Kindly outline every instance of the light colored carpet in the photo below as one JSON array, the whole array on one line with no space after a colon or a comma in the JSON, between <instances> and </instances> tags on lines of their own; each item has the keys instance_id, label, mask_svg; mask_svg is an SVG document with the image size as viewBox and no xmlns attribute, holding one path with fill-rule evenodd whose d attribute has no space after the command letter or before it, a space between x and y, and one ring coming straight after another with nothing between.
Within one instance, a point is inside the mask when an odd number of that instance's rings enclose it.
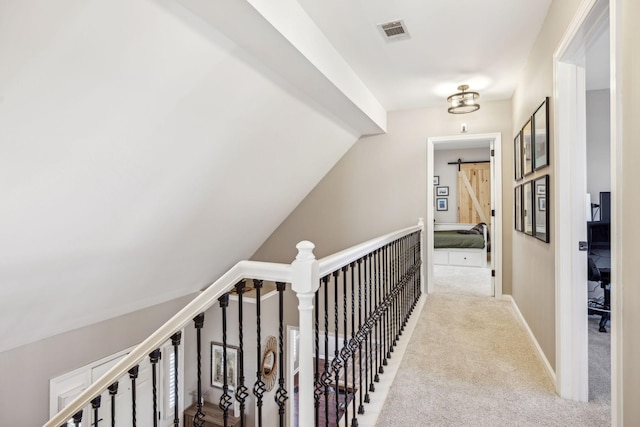
<instances>
[{"instance_id":1,"label":"light colored carpet","mask_svg":"<svg viewBox=\"0 0 640 427\"><path fill-rule=\"evenodd\" d=\"M492 296L491 281L491 268L467 267L460 267L440 265L434 265L434 291L440 293L442 292L469 295L484 296Z\"/></svg>"},{"instance_id":2,"label":"light colored carpet","mask_svg":"<svg viewBox=\"0 0 640 427\"><path fill-rule=\"evenodd\" d=\"M376 423L379 427L396 426L610 426L610 409L608 403L598 400L587 403L580 403L562 399L558 397L528 337L517 320L509 302L490 298L448 293L436 293L428 296L391 389Z\"/></svg>"}]
</instances>

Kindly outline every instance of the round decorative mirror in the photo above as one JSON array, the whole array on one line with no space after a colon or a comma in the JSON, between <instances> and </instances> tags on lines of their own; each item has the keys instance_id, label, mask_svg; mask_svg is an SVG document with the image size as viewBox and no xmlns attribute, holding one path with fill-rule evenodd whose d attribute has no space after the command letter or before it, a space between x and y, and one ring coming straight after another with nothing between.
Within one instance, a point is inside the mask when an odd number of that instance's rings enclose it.
<instances>
[{"instance_id":1,"label":"round decorative mirror","mask_svg":"<svg viewBox=\"0 0 640 427\"><path fill-rule=\"evenodd\" d=\"M261 365L261 369L262 379L265 384L266 391L271 391L276 382L277 364L277 339L273 336L268 337L268 338L264 348Z\"/></svg>"}]
</instances>

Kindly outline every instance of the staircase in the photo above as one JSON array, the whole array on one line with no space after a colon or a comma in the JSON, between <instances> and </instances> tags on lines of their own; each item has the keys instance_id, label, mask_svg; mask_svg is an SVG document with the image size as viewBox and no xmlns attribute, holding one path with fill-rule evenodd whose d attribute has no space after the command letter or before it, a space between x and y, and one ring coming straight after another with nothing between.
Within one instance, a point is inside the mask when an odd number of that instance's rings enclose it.
<instances>
[{"instance_id":1,"label":"staircase","mask_svg":"<svg viewBox=\"0 0 640 427\"><path fill-rule=\"evenodd\" d=\"M141 343L47 422L44 427L92 425L135 426L141 420L142 425L204 426L331 425L357 426L369 403L422 293L423 281L422 269L423 225L421 220L418 225L390 233L319 260L313 254L314 244L305 241L298 244L298 255L292 264L241 261ZM147 357L152 367L151 395L136 395L138 367ZM187 393L179 388L179 363L185 368L185 377L195 377L193 402L184 402ZM118 390L125 386L131 391L125 414L117 408ZM296 323L299 328L298 343L286 343L285 328ZM171 372L162 372L162 357L172 357ZM169 405L173 413L171 417L160 417L160 408ZM181 361L180 345L195 347L193 356L186 350ZM164 390L158 378L169 375L168 390ZM350 397L347 403L335 397L341 391ZM286 346L295 347L295 357L285 353ZM211 362L211 368L203 368L203 359ZM150 408L143 414L138 413L137 407ZM292 385L298 395L294 404Z\"/></svg>"}]
</instances>

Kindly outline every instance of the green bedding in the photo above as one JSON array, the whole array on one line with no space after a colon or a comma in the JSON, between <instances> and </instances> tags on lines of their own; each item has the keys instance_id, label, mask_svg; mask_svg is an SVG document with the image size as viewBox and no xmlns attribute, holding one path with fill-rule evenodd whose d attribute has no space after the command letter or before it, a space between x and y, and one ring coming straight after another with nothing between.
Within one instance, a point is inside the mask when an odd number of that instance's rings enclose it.
<instances>
[{"instance_id":1,"label":"green bedding","mask_svg":"<svg viewBox=\"0 0 640 427\"><path fill-rule=\"evenodd\" d=\"M484 237L480 234L461 234L454 230L447 230L443 231L434 231L434 248L473 248L480 249L484 248Z\"/></svg>"}]
</instances>

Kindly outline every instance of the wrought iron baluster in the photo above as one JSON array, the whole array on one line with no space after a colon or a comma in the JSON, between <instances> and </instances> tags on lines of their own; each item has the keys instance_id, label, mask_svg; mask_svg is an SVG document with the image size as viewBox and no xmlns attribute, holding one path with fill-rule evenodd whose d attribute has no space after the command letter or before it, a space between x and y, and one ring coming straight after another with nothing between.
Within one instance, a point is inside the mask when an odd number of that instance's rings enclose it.
<instances>
[{"instance_id":1,"label":"wrought iron baluster","mask_svg":"<svg viewBox=\"0 0 640 427\"><path fill-rule=\"evenodd\" d=\"M152 366L152 383L153 417L153 423L154 427L157 427L158 423L158 404L157 381L157 365L160 359L161 355L160 349L155 350L149 354L150 362Z\"/></svg>"},{"instance_id":2,"label":"wrought iron baluster","mask_svg":"<svg viewBox=\"0 0 640 427\"><path fill-rule=\"evenodd\" d=\"M179 348L181 340L181 332L176 332L171 338L174 351L174 388L173 392L174 396L174 427L179 427L180 423L179 404L178 374L179 354Z\"/></svg>"},{"instance_id":3,"label":"wrought iron baluster","mask_svg":"<svg viewBox=\"0 0 640 427\"><path fill-rule=\"evenodd\" d=\"M398 241L396 240L393 244L392 248L393 268L392 281L390 282L391 298L391 305L390 326L391 340L390 351L394 353L394 348L397 343L397 331L396 327L397 323L397 313L396 296L395 292L399 282L399 250Z\"/></svg>"},{"instance_id":4,"label":"wrought iron baluster","mask_svg":"<svg viewBox=\"0 0 640 427\"><path fill-rule=\"evenodd\" d=\"M197 400L196 404L197 410L193 417L193 427L203 427L205 415L202 410L203 403L202 390L202 384L201 377L202 379L201 355L202 351L201 340L201 331L204 325L204 313L200 313L193 319L196 330L197 358Z\"/></svg>"},{"instance_id":5,"label":"wrought iron baluster","mask_svg":"<svg viewBox=\"0 0 640 427\"><path fill-rule=\"evenodd\" d=\"M80 411L75 414L74 413L73 420L76 427L80 427L81 425L83 414L83 410L80 410Z\"/></svg>"},{"instance_id":6,"label":"wrought iron baluster","mask_svg":"<svg viewBox=\"0 0 640 427\"><path fill-rule=\"evenodd\" d=\"M384 372L383 366L387 364L385 359L386 353L385 336L384 298L385 276L386 268L385 262L386 260L384 248L381 248L379 253L378 268L379 281L378 286L378 312L380 319L379 321L380 325L380 361L379 372L380 374Z\"/></svg>"},{"instance_id":7,"label":"wrought iron baluster","mask_svg":"<svg viewBox=\"0 0 640 427\"><path fill-rule=\"evenodd\" d=\"M345 426L348 427L349 418L348 417L348 405L347 399L349 392L348 383L349 375L349 356L350 354L348 336L348 322L347 299L347 286L348 268L346 265L342 270L343 287L342 291L343 295L343 345L340 354L341 359L343 363L343 369L344 377L343 381L344 385L344 414ZM337 384L337 388L339 391L339 384Z\"/></svg>"},{"instance_id":8,"label":"wrought iron baluster","mask_svg":"<svg viewBox=\"0 0 640 427\"><path fill-rule=\"evenodd\" d=\"M349 356L352 361L351 365L352 369L352 385L350 388L352 396L353 413L352 424L353 427L357 427L358 423L356 413L357 415L356 404L357 406L356 397L356 365L355 356L357 348L356 344L355 333L356 328L355 319L355 266L355 262L350 263L351 281L351 338L349 348ZM347 392L349 392L348 384L346 384Z\"/></svg>"},{"instance_id":9,"label":"wrought iron baluster","mask_svg":"<svg viewBox=\"0 0 640 427\"><path fill-rule=\"evenodd\" d=\"M386 367L388 363L387 359L391 358L390 349L390 329L389 327L390 309L389 291L392 278L392 265L391 267L392 260L390 255L391 249L391 245L389 244L385 246L384 253L384 264L386 271L384 275L385 278L383 299L384 303L384 322L385 330L384 339L385 357L382 364Z\"/></svg>"},{"instance_id":10,"label":"wrought iron baluster","mask_svg":"<svg viewBox=\"0 0 640 427\"><path fill-rule=\"evenodd\" d=\"M248 396L248 390L245 385L244 366L243 330L243 295L245 291L245 281L243 280L235 285L235 288L238 295L238 323L239 331L238 333L239 345L237 353L238 359L238 378L239 384L236 385L235 398L239 402L240 418L240 423L242 427L244 427L246 422L245 417L245 411L246 399Z\"/></svg>"},{"instance_id":11,"label":"wrought iron baluster","mask_svg":"<svg viewBox=\"0 0 640 427\"><path fill-rule=\"evenodd\" d=\"M371 286L371 262L372 254L370 253L363 258L363 266L365 278L364 289L364 322L366 330L365 343L365 391L364 402L369 404L370 400L369 391L373 391L373 375L371 375L371 384L369 381L369 372L370 374L372 364L371 359L372 344L371 325L371 298L369 297Z\"/></svg>"},{"instance_id":12,"label":"wrought iron baluster","mask_svg":"<svg viewBox=\"0 0 640 427\"><path fill-rule=\"evenodd\" d=\"M388 366L387 357L388 352L387 343L387 294L388 279L387 275L389 271L388 264L388 246L384 246L382 250L381 276L380 276L382 280L380 288L380 304L382 319L381 321L382 349L381 357L383 366Z\"/></svg>"},{"instance_id":13,"label":"wrought iron baluster","mask_svg":"<svg viewBox=\"0 0 640 427\"><path fill-rule=\"evenodd\" d=\"M262 379L261 358L262 356L261 343L261 291L263 280L254 279L253 282L256 293L256 312L257 352L256 362L257 364L256 381L253 390L253 392L256 397L258 427L262 427L262 416L263 396L266 390L265 385Z\"/></svg>"},{"instance_id":14,"label":"wrought iron baluster","mask_svg":"<svg viewBox=\"0 0 640 427\"><path fill-rule=\"evenodd\" d=\"M99 418L99 409L101 405L101 397L100 395L96 397L91 401L92 408L94 412L93 413L94 426L98 426L98 424L101 420Z\"/></svg>"},{"instance_id":15,"label":"wrought iron baluster","mask_svg":"<svg viewBox=\"0 0 640 427\"><path fill-rule=\"evenodd\" d=\"M108 387L109 393L111 397L111 427L115 427L116 424L115 419L116 397L118 390L118 382L114 383Z\"/></svg>"},{"instance_id":16,"label":"wrought iron baluster","mask_svg":"<svg viewBox=\"0 0 640 427\"><path fill-rule=\"evenodd\" d=\"M334 281L334 357L332 361L332 369L334 376L335 413L336 420L336 426L339 425L340 414L339 395L339 376L341 365L339 354L339 320L338 297L338 292L339 286L338 282L339 270L333 273Z\"/></svg>"},{"instance_id":17,"label":"wrought iron baluster","mask_svg":"<svg viewBox=\"0 0 640 427\"><path fill-rule=\"evenodd\" d=\"M279 408L279 421L280 427L284 427L285 423L286 407L286 402L288 398L287 392L285 388L284 365L284 352L283 348L284 336L283 332L284 302L284 291L286 287L286 283L278 282L276 284L276 288L278 292L279 300L279 340L278 338L279 352L278 360L279 366L279 386L275 394L275 400Z\"/></svg>"},{"instance_id":18,"label":"wrought iron baluster","mask_svg":"<svg viewBox=\"0 0 640 427\"><path fill-rule=\"evenodd\" d=\"M322 379L324 387L324 394L325 400L324 405L325 419L325 423L328 423L329 417L329 404L330 386L332 381L330 367L328 359L329 359L329 321L328 317L329 313L328 292L329 277L328 275L322 278L322 283L324 291L324 370L322 375Z\"/></svg>"},{"instance_id":19,"label":"wrought iron baluster","mask_svg":"<svg viewBox=\"0 0 640 427\"><path fill-rule=\"evenodd\" d=\"M359 401L358 414L364 414L363 397L364 397L363 382L362 348L363 340L366 346L366 333L363 329L362 320L362 311L363 305L362 294L363 280L362 276L363 260L367 259L364 257L357 260L358 269L358 338L359 379ZM364 370L366 373L366 365ZM366 293L366 286L365 291Z\"/></svg>"},{"instance_id":20,"label":"wrought iron baluster","mask_svg":"<svg viewBox=\"0 0 640 427\"><path fill-rule=\"evenodd\" d=\"M374 269L375 273L374 283L375 289L375 310L373 314L375 320L376 338L376 370L374 380L375 382L379 382L379 374L384 372L382 365L382 347L381 343L382 339L381 333L380 304L380 287L381 289L380 280L380 251L379 249L375 251L374 261L375 265Z\"/></svg>"},{"instance_id":21,"label":"wrought iron baluster","mask_svg":"<svg viewBox=\"0 0 640 427\"><path fill-rule=\"evenodd\" d=\"M220 408L223 412L223 423L224 427L228 427L229 415L229 409L232 404L232 399L229 393L229 388L227 366L227 310L229 302L229 293L223 295L218 299L222 314L222 360L223 382L222 394L220 398L219 405Z\"/></svg>"},{"instance_id":22,"label":"wrought iron baluster","mask_svg":"<svg viewBox=\"0 0 640 427\"><path fill-rule=\"evenodd\" d=\"M322 389L322 384L320 383L319 366L319 313L320 309L319 302L319 298L320 288L315 292L314 303L314 321L315 319L314 328L314 371L314 426L319 427L319 412L320 400Z\"/></svg>"},{"instance_id":23,"label":"wrought iron baluster","mask_svg":"<svg viewBox=\"0 0 640 427\"><path fill-rule=\"evenodd\" d=\"M138 376L139 370L139 365L136 365L128 371L131 382L131 386L132 406L131 408L132 412L132 427L136 427L137 424L136 419L136 380Z\"/></svg>"}]
</instances>

